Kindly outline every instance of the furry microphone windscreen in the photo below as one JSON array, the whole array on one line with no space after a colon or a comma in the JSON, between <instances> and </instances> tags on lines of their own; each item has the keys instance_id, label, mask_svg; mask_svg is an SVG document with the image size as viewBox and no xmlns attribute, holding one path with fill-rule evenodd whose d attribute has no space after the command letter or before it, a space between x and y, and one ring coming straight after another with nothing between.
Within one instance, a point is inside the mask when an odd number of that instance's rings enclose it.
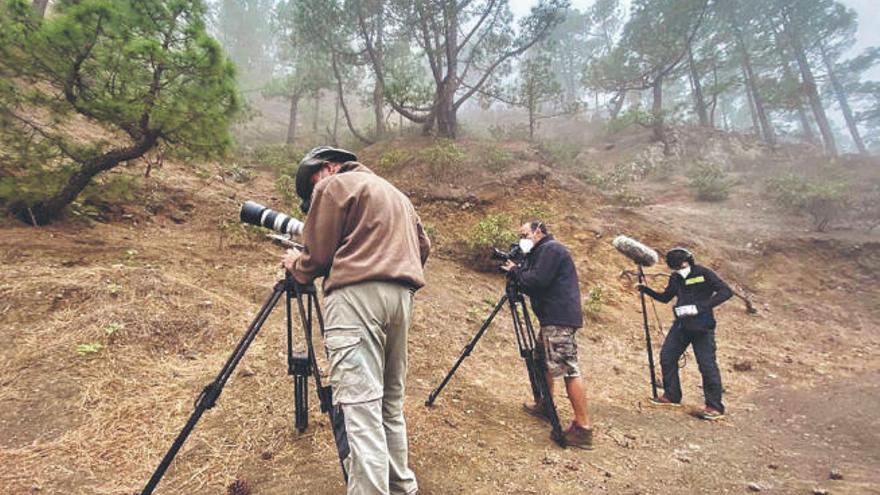
<instances>
[{"instance_id":1,"label":"furry microphone windscreen","mask_svg":"<svg viewBox=\"0 0 880 495\"><path fill-rule=\"evenodd\" d=\"M658 262L658 255L654 250L643 244L633 239L623 235L618 235L611 243L616 249L639 265L646 267L652 266Z\"/></svg>"}]
</instances>

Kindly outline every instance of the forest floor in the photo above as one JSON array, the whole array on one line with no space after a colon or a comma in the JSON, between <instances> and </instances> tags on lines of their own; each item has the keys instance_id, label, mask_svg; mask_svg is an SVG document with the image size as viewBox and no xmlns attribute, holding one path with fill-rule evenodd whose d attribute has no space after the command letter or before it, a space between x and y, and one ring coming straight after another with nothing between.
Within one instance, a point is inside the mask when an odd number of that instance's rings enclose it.
<instances>
[{"instance_id":1,"label":"forest floor","mask_svg":"<svg viewBox=\"0 0 880 495\"><path fill-rule=\"evenodd\" d=\"M846 230L812 233L808 222L771 206L748 181L739 183L725 202L696 203L680 173L631 184L630 193L645 198L638 206L624 206L563 173L534 162L498 175L467 170L435 180L419 175L417 166L387 173L410 196L438 241L427 267L428 284L418 295L410 338L406 409L411 461L423 494L724 493L880 493L880 235ZM140 490L184 424L201 389L215 377L279 277L280 248L236 224L239 204L249 198L279 208L271 173L259 169L247 184L223 179L213 164L194 170L168 163L143 180L140 196L110 222L74 221L36 229L7 222L0 231L0 456L0 493L131 494ZM601 294L585 307L587 323L577 336L594 428L596 450L561 449L550 441L548 427L520 409L531 394L509 320L500 316L431 409L423 404L503 292L503 276L471 270L457 251L457 239L485 214L506 213L516 219L540 211L576 259L584 297ZM207 411L160 484L157 493L218 494L237 479L246 481L253 494L343 494L344 488L329 426L311 398L311 427L301 435L293 429L292 383L287 375L283 308L278 309L257 337L213 409ZM663 249L682 243L694 247L699 262L710 267L752 300L759 313L749 315L738 298L718 309L718 358L724 382L728 418L712 424L690 415L703 404L699 375L691 350L681 369L686 407L676 410L652 409L639 302L627 271L635 268L609 244L621 232ZM572 413L561 386L555 397L565 424ZM618 149L592 152L592 160L623 160ZM656 311L664 327L670 323L670 309L657 304ZM367 149L362 160L370 167L383 151ZM656 350L663 332L653 324ZM663 287L660 275L651 284Z\"/></svg>"}]
</instances>

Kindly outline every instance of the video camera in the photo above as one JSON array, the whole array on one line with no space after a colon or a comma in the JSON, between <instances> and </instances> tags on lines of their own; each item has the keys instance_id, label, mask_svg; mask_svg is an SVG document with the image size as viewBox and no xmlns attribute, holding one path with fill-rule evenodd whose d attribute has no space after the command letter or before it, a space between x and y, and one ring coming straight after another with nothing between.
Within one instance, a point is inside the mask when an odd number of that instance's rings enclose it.
<instances>
[{"instance_id":1,"label":"video camera","mask_svg":"<svg viewBox=\"0 0 880 495\"><path fill-rule=\"evenodd\" d=\"M490 259L501 261L511 261L517 264L522 264L525 260L525 254L518 244L512 244L508 252L506 252L494 247L490 255Z\"/></svg>"}]
</instances>

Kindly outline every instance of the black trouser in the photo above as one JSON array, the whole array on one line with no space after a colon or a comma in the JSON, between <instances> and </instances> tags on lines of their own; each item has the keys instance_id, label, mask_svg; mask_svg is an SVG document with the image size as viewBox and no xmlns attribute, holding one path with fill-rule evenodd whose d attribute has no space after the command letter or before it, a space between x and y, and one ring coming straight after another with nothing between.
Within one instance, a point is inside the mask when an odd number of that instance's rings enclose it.
<instances>
[{"instance_id":1,"label":"black trouser","mask_svg":"<svg viewBox=\"0 0 880 495\"><path fill-rule=\"evenodd\" d=\"M666 398L675 403L679 403L682 399L682 393L679 375L678 361L689 345L693 345L694 352L702 378L705 401L706 406L723 412L721 377L716 358L715 329L711 328L703 330L685 330L677 320L671 327L660 352L660 361L662 370L664 394Z\"/></svg>"}]
</instances>

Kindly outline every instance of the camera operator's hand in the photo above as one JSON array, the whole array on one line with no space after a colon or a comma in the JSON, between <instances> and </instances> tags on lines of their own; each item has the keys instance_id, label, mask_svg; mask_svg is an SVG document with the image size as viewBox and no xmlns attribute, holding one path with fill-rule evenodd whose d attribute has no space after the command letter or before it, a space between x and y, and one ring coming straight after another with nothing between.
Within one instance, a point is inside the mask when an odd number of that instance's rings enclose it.
<instances>
[{"instance_id":1,"label":"camera operator's hand","mask_svg":"<svg viewBox=\"0 0 880 495\"><path fill-rule=\"evenodd\" d=\"M288 249L285 255L282 259L282 265L286 270L291 271L293 270L293 266L295 261L302 253L298 250L292 249Z\"/></svg>"},{"instance_id":2,"label":"camera operator's hand","mask_svg":"<svg viewBox=\"0 0 880 495\"><path fill-rule=\"evenodd\" d=\"M507 260L504 265L501 266L500 269L505 272L508 272L517 266L513 261L509 260Z\"/></svg>"}]
</instances>

